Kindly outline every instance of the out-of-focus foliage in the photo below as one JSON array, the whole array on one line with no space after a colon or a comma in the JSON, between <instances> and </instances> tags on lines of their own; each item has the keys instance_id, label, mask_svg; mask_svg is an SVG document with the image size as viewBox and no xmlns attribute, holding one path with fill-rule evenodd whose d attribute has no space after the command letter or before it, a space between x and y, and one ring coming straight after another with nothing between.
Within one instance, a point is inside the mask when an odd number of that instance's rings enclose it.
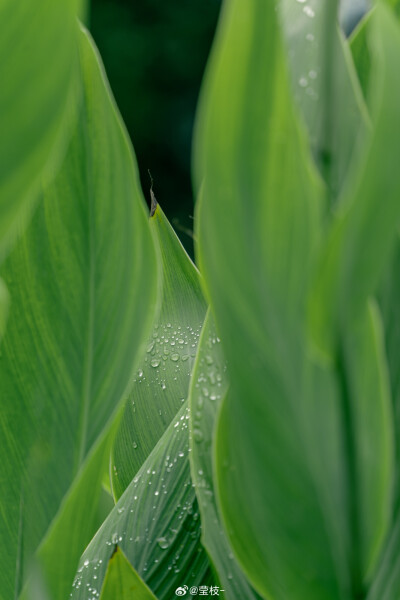
<instances>
[{"instance_id":1,"label":"out-of-focus foliage","mask_svg":"<svg viewBox=\"0 0 400 600\"><path fill-rule=\"evenodd\" d=\"M20 48L7 59L11 35L0 36L0 66L10 64L0 123L11 150L0 149L0 210L6 215L0 227L0 248L9 251L0 271L0 514L0 600L123 600L127 598L169 600L175 596L224 596L229 600L396 600L400 594L399 559L400 541L400 373L398 365L400 141L400 29L397 0L382 1L353 29L368 7L367 2L297 0L225 0L201 93L194 140L197 252L201 273L190 260L151 191L151 217L146 218L136 163L91 37L74 23L75 11L88 22L85 0L65 0L58 8L39 0L36 14L31 5L1 5L0 10L24 29L33 53L25 57ZM169 208L190 196L189 161L193 119L200 79L219 8L219 0L127 3L97 0L91 9L92 26L140 158L142 176L151 168L157 194ZM21 114L22 99L16 92L25 80L27 116ZM42 59L54 45L54 56Z\"/></svg>"}]
</instances>

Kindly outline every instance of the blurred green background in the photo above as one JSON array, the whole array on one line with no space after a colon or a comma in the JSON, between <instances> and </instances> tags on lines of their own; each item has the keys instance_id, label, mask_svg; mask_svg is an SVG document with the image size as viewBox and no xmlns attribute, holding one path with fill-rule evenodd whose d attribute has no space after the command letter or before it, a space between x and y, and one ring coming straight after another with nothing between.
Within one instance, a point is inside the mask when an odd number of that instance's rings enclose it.
<instances>
[{"instance_id":1,"label":"blurred green background","mask_svg":"<svg viewBox=\"0 0 400 600\"><path fill-rule=\"evenodd\" d=\"M183 243L192 255L192 240L190 236L193 224L193 203L190 170L191 142L194 117L200 86L208 54L211 46L220 7L220 0L172 0L165 2L158 0L91 0L89 27L101 54L111 86L119 108L133 142L140 170L143 191L149 201L150 178L146 170L150 169L154 182L154 192L163 209L177 231Z\"/></svg>"}]
</instances>

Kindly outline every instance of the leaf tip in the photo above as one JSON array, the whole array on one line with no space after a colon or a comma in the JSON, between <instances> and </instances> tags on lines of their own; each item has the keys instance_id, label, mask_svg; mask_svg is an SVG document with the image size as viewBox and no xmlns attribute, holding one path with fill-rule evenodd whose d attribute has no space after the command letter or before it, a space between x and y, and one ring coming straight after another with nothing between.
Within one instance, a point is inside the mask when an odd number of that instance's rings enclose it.
<instances>
[{"instance_id":1,"label":"leaf tip","mask_svg":"<svg viewBox=\"0 0 400 600\"><path fill-rule=\"evenodd\" d=\"M153 217L156 211L158 204L158 203L155 197L154 193L152 189L150 189L151 202L150 213L150 217Z\"/></svg>"}]
</instances>

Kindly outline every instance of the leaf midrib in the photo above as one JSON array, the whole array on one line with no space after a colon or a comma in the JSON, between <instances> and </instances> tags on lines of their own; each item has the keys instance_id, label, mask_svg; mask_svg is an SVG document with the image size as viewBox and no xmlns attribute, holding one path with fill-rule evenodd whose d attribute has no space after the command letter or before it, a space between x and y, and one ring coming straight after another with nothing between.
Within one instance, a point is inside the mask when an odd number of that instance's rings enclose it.
<instances>
[{"instance_id":1,"label":"leaf midrib","mask_svg":"<svg viewBox=\"0 0 400 600\"><path fill-rule=\"evenodd\" d=\"M92 384L93 366L94 328L94 304L95 276L95 247L94 224L93 206L94 202L93 191L93 167L91 158L86 163L85 174L87 198L88 205L89 261L88 296L86 337L84 351L83 371L81 395L81 408L78 436L78 450L77 459L74 471L76 474L84 460L87 441L87 435ZM85 152L85 157L91 157L89 138L87 128L85 122L82 132L84 140ZM85 97L83 102L84 104L82 111L87 117L87 98Z\"/></svg>"}]
</instances>

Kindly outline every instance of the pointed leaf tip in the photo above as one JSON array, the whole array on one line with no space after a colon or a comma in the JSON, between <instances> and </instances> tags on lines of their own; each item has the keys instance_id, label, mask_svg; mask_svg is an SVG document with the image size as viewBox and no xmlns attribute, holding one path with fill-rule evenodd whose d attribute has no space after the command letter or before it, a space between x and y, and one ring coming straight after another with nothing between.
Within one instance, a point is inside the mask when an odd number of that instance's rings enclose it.
<instances>
[{"instance_id":1,"label":"pointed leaf tip","mask_svg":"<svg viewBox=\"0 0 400 600\"><path fill-rule=\"evenodd\" d=\"M158 203L155 197L154 193L152 189L150 189L151 203L150 213L150 217L153 217L156 211L158 204Z\"/></svg>"}]
</instances>

